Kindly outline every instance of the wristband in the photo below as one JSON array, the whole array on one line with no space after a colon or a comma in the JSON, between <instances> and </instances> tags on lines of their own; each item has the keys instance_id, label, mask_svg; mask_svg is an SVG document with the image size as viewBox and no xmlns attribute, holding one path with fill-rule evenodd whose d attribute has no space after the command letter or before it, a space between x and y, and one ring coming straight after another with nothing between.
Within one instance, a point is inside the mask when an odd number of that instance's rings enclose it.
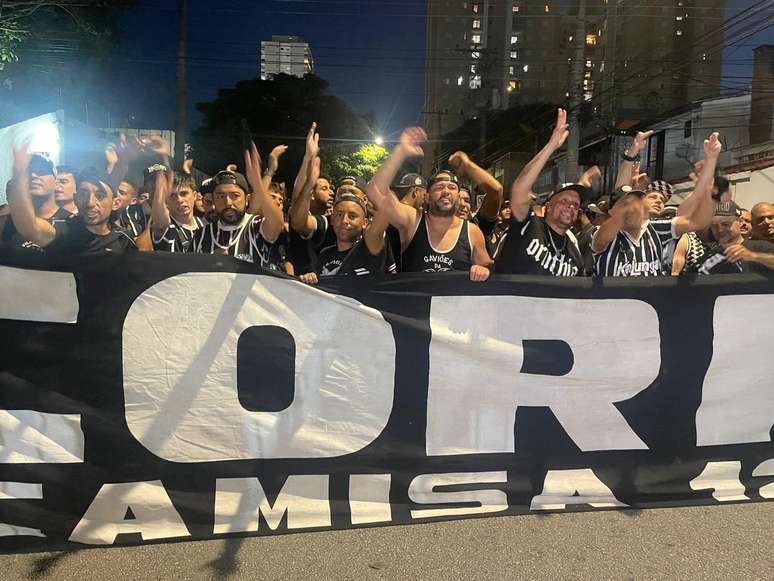
<instances>
[{"instance_id":1,"label":"wristband","mask_svg":"<svg viewBox=\"0 0 774 581\"><path fill-rule=\"evenodd\" d=\"M622 155L622 157L625 161L630 162L635 162L639 161L640 157L639 155L631 156L627 155L625 151Z\"/></svg>"}]
</instances>

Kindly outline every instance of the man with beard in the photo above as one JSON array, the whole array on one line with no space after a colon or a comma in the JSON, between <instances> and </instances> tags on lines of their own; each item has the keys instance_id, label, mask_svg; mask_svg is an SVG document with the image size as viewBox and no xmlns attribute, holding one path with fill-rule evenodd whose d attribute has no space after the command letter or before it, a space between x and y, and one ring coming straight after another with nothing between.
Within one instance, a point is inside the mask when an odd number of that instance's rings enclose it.
<instances>
[{"instance_id":1,"label":"man with beard","mask_svg":"<svg viewBox=\"0 0 774 581\"><path fill-rule=\"evenodd\" d=\"M741 233L740 209L732 200L731 202L720 202L716 204L711 226L713 241L699 263L693 269L686 269L686 272L696 272L700 274L731 274L758 271L774 268L774 244L766 242L745 240Z\"/></svg>"},{"instance_id":2,"label":"man with beard","mask_svg":"<svg viewBox=\"0 0 774 581\"><path fill-rule=\"evenodd\" d=\"M206 225L198 231L192 246L193 251L199 253L228 255L270 270L284 271L275 243L283 229L283 215L277 205L271 201L262 181L260 159L256 148L253 143L250 150L245 152L245 164L247 176L228 170L220 172L213 177L213 201L218 220Z\"/></svg>"},{"instance_id":3,"label":"man with beard","mask_svg":"<svg viewBox=\"0 0 774 581\"><path fill-rule=\"evenodd\" d=\"M377 215L369 226L368 221L368 211L365 203L359 196L344 192L336 200L331 217L332 226L336 235L336 244L322 250L318 258L317 272L301 275L300 280L308 284L317 284L321 278L334 275L343 276L363 276L394 273L396 269L390 248L385 239L386 219Z\"/></svg>"},{"instance_id":4,"label":"man with beard","mask_svg":"<svg viewBox=\"0 0 774 581\"><path fill-rule=\"evenodd\" d=\"M524 168L511 187L510 202L512 216L507 227L507 233L502 236L495 259L497 272L508 274L530 274L560 276L576 276L584 274L584 263L576 241L568 232L575 222L579 211L589 189L581 184L572 184L561 187L549 195L544 207L544 216L539 216L532 208L532 188L549 159L563 144L569 135L566 110L558 109L556 125L547 144Z\"/></svg>"},{"instance_id":5,"label":"man with beard","mask_svg":"<svg viewBox=\"0 0 774 581\"><path fill-rule=\"evenodd\" d=\"M185 174L175 174L170 188L169 180L167 176L159 174L155 188L155 198L152 205L151 218L151 233L154 250L172 252L189 252L198 230L204 226L204 220L195 215L195 206L196 202L195 181L191 175Z\"/></svg>"},{"instance_id":6,"label":"man with beard","mask_svg":"<svg viewBox=\"0 0 774 581\"><path fill-rule=\"evenodd\" d=\"M67 166L61 166L57 168L55 186L55 200L59 208L67 212L70 216L77 213L77 207L75 203L74 198L77 188L77 181L76 179L77 173L74 169Z\"/></svg>"},{"instance_id":7,"label":"man with beard","mask_svg":"<svg viewBox=\"0 0 774 581\"><path fill-rule=\"evenodd\" d=\"M134 240L126 230L111 228L110 216L113 204L113 192L107 175L95 169L87 169L78 176L78 188L75 195L78 213L65 221L60 221L54 224L35 215L33 200L29 187L28 174L29 156L25 147L14 152L14 183L11 189L10 203L12 216L21 234L39 247L46 249L47 253L67 255L72 254L116 254L137 249Z\"/></svg>"},{"instance_id":8,"label":"man with beard","mask_svg":"<svg viewBox=\"0 0 774 581\"><path fill-rule=\"evenodd\" d=\"M713 133L703 144L706 157L695 190L679 207L677 217L672 220L649 220L649 205L644 201L645 191L628 188L615 192L609 219L599 227L592 240L591 248L595 255L595 275L600 276L661 276L671 273L671 267L664 264L665 249L686 232L702 230L710 225L714 204L711 196L715 170L722 147L717 133Z\"/></svg>"},{"instance_id":9,"label":"man with beard","mask_svg":"<svg viewBox=\"0 0 774 581\"><path fill-rule=\"evenodd\" d=\"M459 205L459 179L452 171L440 171L428 181L427 214L398 201L390 187L399 169L407 159L424 155L421 145L428 140L422 128L411 128L404 131L397 146L373 178L369 191L369 196L379 212L399 231L402 251L402 272L429 272L466 271L474 283L488 280L493 262L487 251L483 233L476 225L461 219L456 215Z\"/></svg>"},{"instance_id":10,"label":"man with beard","mask_svg":"<svg viewBox=\"0 0 774 581\"><path fill-rule=\"evenodd\" d=\"M752 220L752 224L751 239L761 241L774 242L774 204L763 202L754 205L751 212Z\"/></svg>"},{"instance_id":11,"label":"man with beard","mask_svg":"<svg viewBox=\"0 0 774 581\"><path fill-rule=\"evenodd\" d=\"M752 231L752 215L749 209L741 208L740 225L740 232L742 236L746 239L750 238Z\"/></svg>"}]
</instances>

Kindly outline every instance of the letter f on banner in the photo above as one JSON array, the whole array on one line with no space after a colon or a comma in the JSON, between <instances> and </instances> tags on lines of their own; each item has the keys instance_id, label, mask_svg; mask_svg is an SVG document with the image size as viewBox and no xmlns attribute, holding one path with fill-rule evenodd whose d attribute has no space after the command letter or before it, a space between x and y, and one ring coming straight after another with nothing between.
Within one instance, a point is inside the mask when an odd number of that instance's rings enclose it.
<instances>
[{"instance_id":1,"label":"letter f on banner","mask_svg":"<svg viewBox=\"0 0 774 581\"><path fill-rule=\"evenodd\" d=\"M434 297L431 309L431 331L426 447L428 455L451 455L493 453L511 453L515 451L515 414L519 406L549 407L568 434L582 451L648 449L613 404L629 399L648 387L658 375L660 366L660 339L657 313L649 304L635 300L580 300L498 296L494 297ZM564 341L572 350L574 361L570 372L562 376L528 374L522 371L525 360L524 342L528 341Z\"/></svg>"}]
</instances>

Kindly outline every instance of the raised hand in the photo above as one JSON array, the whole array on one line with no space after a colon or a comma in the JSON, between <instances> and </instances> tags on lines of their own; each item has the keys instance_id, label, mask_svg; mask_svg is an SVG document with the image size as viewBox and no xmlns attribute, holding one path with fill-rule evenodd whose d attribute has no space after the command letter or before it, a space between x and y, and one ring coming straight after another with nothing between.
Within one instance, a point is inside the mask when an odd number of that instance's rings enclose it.
<instances>
[{"instance_id":1,"label":"raised hand","mask_svg":"<svg viewBox=\"0 0 774 581\"><path fill-rule=\"evenodd\" d=\"M648 143L649 138L653 135L654 131L652 130L642 132L638 132L628 150L630 157L638 156L640 152L644 150Z\"/></svg>"},{"instance_id":2,"label":"raised hand","mask_svg":"<svg viewBox=\"0 0 774 581\"><path fill-rule=\"evenodd\" d=\"M427 142L427 136L425 130L419 127L406 128L401 135L398 147L409 157L420 157L425 155L421 145Z\"/></svg>"},{"instance_id":3,"label":"raised hand","mask_svg":"<svg viewBox=\"0 0 774 581\"><path fill-rule=\"evenodd\" d=\"M312 158L310 165L310 172L308 182L314 186L320 177L321 171L321 161L319 157Z\"/></svg>"},{"instance_id":4,"label":"raised hand","mask_svg":"<svg viewBox=\"0 0 774 581\"><path fill-rule=\"evenodd\" d=\"M311 160L319 155L319 134L315 131L317 130L317 126L316 122L313 122L308 132L306 140L306 150L305 155L308 160Z\"/></svg>"},{"instance_id":5,"label":"raised hand","mask_svg":"<svg viewBox=\"0 0 774 581\"><path fill-rule=\"evenodd\" d=\"M718 132L713 132L708 139L704 141L704 149L706 158L710 158L717 159L722 151L722 146Z\"/></svg>"},{"instance_id":6,"label":"raised hand","mask_svg":"<svg viewBox=\"0 0 774 581\"><path fill-rule=\"evenodd\" d=\"M13 173L14 179L26 178L28 174L28 170L31 157L29 150L29 143L24 143L19 148L15 148L13 152Z\"/></svg>"},{"instance_id":7,"label":"raised hand","mask_svg":"<svg viewBox=\"0 0 774 581\"><path fill-rule=\"evenodd\" d=\"M457 151L449 157L448 162L452 169L459 175L464 175L466 168L470 162L469 156L465 153L461 151Z\"/></svg>"},{"instance_id":8,"label":"raised hand","mask_svg":"<svg viewBox=\"0 0 774 581\"><path fill-rule=\"evenodd\" d=\"M111 143L106 146L104 151L106 162L107 169L107 173L111 173L113 168L117 165L119 159L119 155L117 150L117 146Z\"/></svg>"},{"instance_id":9,"label":"raised hand","mask_svg":"<svg viewBox=\"0 0 774 581\"><path fill-rule=\"evenodd\" d=\"M185 159L182 165L182 170L184 174L191 175L193 168L194 159Z\"/></svg>"},{"instance_id":10,"label":"raised hand","mask_svg":"<svg viewBox=\"0 0 774 581\"><path fill-rule=\"evenodd\" d=\"M583 173L578 183L587 187L591 187L593 183L594 179L601 178L602 174L599 166L595 166L597 165L591 167Z\"/></svg>"},{"instance_id":11,"label":"raised hand","mask_svg":"<svg viewBox=\"0 0 774 581\"><path fill-rule=\"evenodd\" d=\"M555 150L561 147L569 136L569 126L567 122L567 111L561 108L557 112L557 118L555 126L548 144Z\"/></svg>"},{"instance_id":12,"label":"raised hand","mask_svg":"<svg viewBox=\"0 0 774 581\"><path fill-rule=\"evenodd\" d=\"M169 157L171 154L171 148L169 142L159 134L153 134L142 141L146 148L161 157Z\"/></svg>"},{"instance_id":13,"label":"raised hand","mask_svg":"<svg viewBox=\"0 0 774 581\"><path fill-rule=\"evenodd\" d=\"M270 152L267 170L272 176L277 172L279 163L279 159L288 149L288 145L278 145Z\"/></svg>"},{"instance_id":14,"label":"raised hand","mask_svg":"<svg viewBox=\"0 0 774 581\"><path fill-rule=\"evenodd\" d=\"M259 191L262 186L261 175L262 177L261 162L260 155L254 142L251 142L249 149L245 150L244 154L245 168L245 175L249 184L254 192Z\"/></svg>"}]
</instances>

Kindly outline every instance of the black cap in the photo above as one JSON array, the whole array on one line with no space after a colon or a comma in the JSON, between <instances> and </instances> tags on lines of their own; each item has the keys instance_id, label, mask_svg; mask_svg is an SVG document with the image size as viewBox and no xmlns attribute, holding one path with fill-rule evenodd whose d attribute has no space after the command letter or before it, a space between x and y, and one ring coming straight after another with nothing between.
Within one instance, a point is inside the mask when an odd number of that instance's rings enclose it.
<instances>
[{"instance_id":1,"label":"black cap","mask_svg":"<svg viewBox=\"0 0 774 581\"><path fill-rule=\"evenodd\" d=\"M741 210L737 204L731 200L727 202L719 202L715 204L714 212L713 216L724 217L730 217L739 218L741 215Z\"/></svg>"},{"instance_id":2,"label":"black cap","mask_svg":"<svg viewBox=\"0 0 774 581\"><path fill-rule=\"evenodd\" d=\"M31 175L33 173L38 176L42 176L55 175L54 166L53 162L47 158L39 154L34 154L30 156L28 171Z\"/></svg>"},{"instance_id":3,"label":"black cap","mask_svg":"<svg viewBox=\"0 0 774 581\"><path fill-rule=\"evenodd\" d=\"M200 186L199 191L202 195L209 194L213 193L214 189L214 184L212 178L207 178L201 182Z\"/></svg>"},{"instance_id":4,"label":"black cap","mask_svg":"<svg viewBox=\"0 0 774 581\"><path fill-rule=\"evenodd\" d=\"M242 189L246 193L250 192L248 183L244 175L238 172L234 172L226 170L218 173L212 178L213 192L218 185L236 185Z\"/></svg>"},{"instance_id":5,"label":"black cap","mask_svg":"<svg viewBox=\"0 0 774 581\"><path fill-rule=\"evenodd\" d=\"M569 184L564 184L554 191L549 194L546 201L549 200L556 195L566 191L572 191L577 192L581 200L581 204L584 205L589 200L593 199L593 193L592 189L584 185L576 183L571 183Z\"/></svg>"},{"instance_id":6,"label":"black cap","mask_svg":"<svg viewBox=\"0 0 774 581\"><path fill-rule=\"evenodd\" d=\"M408 173L403 176L393 188L393 190L407 190L414 187L427 188L427 181L420 175L416 173Z\"/></svg>"},{"instance_id":7,"label":"black cap","mask_svg":"<svg viewBox=\"0 0 774 581\"><path fill-rule=\"evenodd\" d=\"M610 196L605 195L601 197L597 200L588 204L586 208L593 213L599 215L606 215L610 208Z\"/></svg>"},{"instance_id":8,"label":"black cap","mask_svg":"<svg viewBox=\"0 0 774 581\"><path fill-rule=\"evenodd\" d=\"M449 170L440 170L428 180L427 187L428 189L432 187L435 183L439 182L448 181L457 184L459 188L460 181L457 175L453 171ZM450 177L441 177L441 174L445 174Z\"/></svg>"},{"instance_id":9,"label":"black cap","mask_svg":"<svg viewBox=\"0 0 774 581\"><path fill-rule=\"evenodd\" d=\"M77 178L77 183L80 188L81 183L88 182L100 188L106 193L105 186L109 188L111 197L114 189L109 176L105 172L94 167L89 167L81 171Z\"/></svg>"},{"instance_id":10,"label":"black cap","mask_svg":"<svg viewBox=\"0 0 774 581\"><path fill-rule=\"evenodd\" d=\"M646 195L644 191L640 190L636 190L629 186L622 186L613 192L610 196L610 207L614 206L620 200L629 195L635 195L642 198Z\"/></svg>"}]
</instances>

